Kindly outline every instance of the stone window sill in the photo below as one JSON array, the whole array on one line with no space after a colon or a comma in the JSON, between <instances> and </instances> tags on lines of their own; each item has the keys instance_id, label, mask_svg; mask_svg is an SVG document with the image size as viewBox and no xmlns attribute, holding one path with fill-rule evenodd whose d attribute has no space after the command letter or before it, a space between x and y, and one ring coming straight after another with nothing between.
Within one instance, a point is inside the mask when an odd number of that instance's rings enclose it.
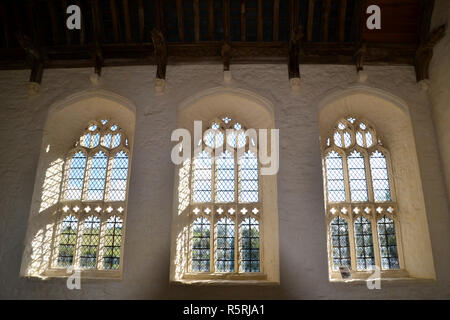
<instances>
[{"instance_id":1,"label":"stone window sill","mask_svg":"<svg viewBox=\"0 0 450 320\"><path fill-rule=\"evenodd\" d=\"M181 285L247 285L279 285L279 282L269 281L267 279L267 275L260 273L234 273L230 274L218 273L210 274L194 273L190 273L184 275L182 279L178 280L172 280L171 283Z\"/></svg>"},{"instance_id":2,"label":"stone window sill","mask_svg":"<svg viewBox=\"0 0 450 320\"><path fill-rule=\"evenodd\" d=\"M81 280L89 279L122 280L122 274L120 270L90 270L76 269L72 272L68 273L66 269L52 268L54 269L49 269L42 273L38 274L34 274L23 276L26 278L38 278L44 280L51 278L67 278L73 275L74 273L79 271Z\"/></svg>"}]
</instances>

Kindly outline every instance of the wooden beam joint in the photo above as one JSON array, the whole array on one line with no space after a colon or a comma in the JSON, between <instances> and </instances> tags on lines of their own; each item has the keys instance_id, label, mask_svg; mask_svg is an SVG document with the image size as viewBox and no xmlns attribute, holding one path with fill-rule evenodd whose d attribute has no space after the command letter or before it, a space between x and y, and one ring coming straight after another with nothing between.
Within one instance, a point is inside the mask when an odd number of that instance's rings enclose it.
<instances>
[{"instance_id":1,"label":"wooden beam joint","mask_svg":"<svg viewBox=\"0 0 450 320\"><path fill-rule=\"evenodd\" d=\"M417 82L424 80L429 79L429 65L433 56L433 50L435 45L444 37L446 30L446 25L441 25L428 34L427 38L421 43L416 52L415 59L415 64L416 78Z\"/></svg>"},{"instance_id":2,"label":"wooden beam joint","mask_svg":"<svg viewBox=\"0 0 450 320\"><path fill-rule=\"evenodd\" d=\"M301 41L303 37L302 25L298 25L294 30L292 34L289 42L288 65L289 79L296 78L300 78L299 62Z\"/></svg>"},{"instance_id":3,"label":"wooden beam joint","mask_svg":"<svg viewBox=\"0 0 450 320\"><path fill-rule=\"evenodd\" d=\"M155 58L157 66L157 71L156 78L164 80L166 76L167 56L167 44L163 35L162 31L158 29L153 29L152 34L152 42L153 42Z\"/></svg>"}]
</instances>

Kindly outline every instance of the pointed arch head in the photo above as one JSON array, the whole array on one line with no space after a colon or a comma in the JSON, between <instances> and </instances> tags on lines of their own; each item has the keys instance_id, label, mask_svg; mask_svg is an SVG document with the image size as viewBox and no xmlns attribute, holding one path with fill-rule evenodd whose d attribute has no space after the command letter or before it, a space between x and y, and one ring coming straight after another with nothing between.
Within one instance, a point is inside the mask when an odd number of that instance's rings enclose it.
<instances>
[{"instance_id":1,"label":"pointed arch head","mask_svg":"<svg viewBox=\"0 0 450 320\"><path fill-rule=\"evenodd\" d=\"M86 90L72 95L54 103L50 106L48 115L44 130L43 143L45 146L50 145L55 151L55 147L58 151L69 150L73 145L73 143L85 128L87 123L89 123L93 120L102 119L106 117L120 126L132 142L134 136L136 109L134 103L124 97L107 90Z\"/></svg>"},{"instance_id":2,"label":"pointed arch head","mask_svg":"<svg viewBox=\"0 0 450 320\"><path fill-rule=\"evenodd\" d=\"M245 127L257 129L260 128L274 128L274 109L272 103L267 99L250 91L241 89L217 87L203 91L186 99L178 106L177 111L178 127L182 127L192 131L194 120L202 120L204 128L207 123L218 116L229 116L238 119Z\"/></svg>"}]
</instances>

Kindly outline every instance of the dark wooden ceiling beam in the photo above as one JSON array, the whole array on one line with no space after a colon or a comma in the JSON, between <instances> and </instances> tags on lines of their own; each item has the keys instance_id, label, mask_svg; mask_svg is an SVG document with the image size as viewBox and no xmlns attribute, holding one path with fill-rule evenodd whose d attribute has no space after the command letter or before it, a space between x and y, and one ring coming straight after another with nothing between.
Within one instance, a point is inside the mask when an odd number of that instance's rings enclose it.
<instances>
[{"instance_id":1,"label":"dark wooden ceiling beam","mask_svg":"<svg viewBox=\"0 0 450 320\"><path fill-rule=\"evenodd\" d=\"M263 7L262 0L258 0L257 6L257 41L263 41Z\"/></svg>"},{"instance_id":2,"label":"dark wooden ceiling beam","mask_svg":"<svg viewBox=\"0 0 450 320\"><path fill-rule=\"evenodd\" d=\"M329 19L330 15L331 5L331 0L325 0L323 1L323 5L322 26L323 26L322 33L322 41L324 42L328 42Z\"/></svg>"},{"instance_id":3,"label":"dark wooden ceiling beam","mask_svg":"<svg viewBox=\"0 0 450 320\"><path fill-rule=\"evenodd\" d=\"M104 59L103 58L103 53L101 47L104 38L103 35L103 29L100 23L101 20L99 4L99 0L91 0L92 22L93 28L93 32L94 44L92 48L92 55L94 66L94 72L99 76L101 76L101 71L103 64Z\"/></svg>"},{"instance_id":4,"label":"dark wooden ceiling beam","mask_svg":"<svg viewBox=\"0 0 450 320\"><path fill-rule=\"evenodd\" d=\"M86 31L85 33L86 27L85 29L86 24L85 19L84 20L82 16L81 19L81 29L79 30L80 36L80 44L84 44L86 41ZM81 2L80 0L76 0L75 3L77 5L80 7L81 12L83 12L84 6Z\"/></svg>"},{"instance_id":5,"label":"dark wooden ceiling beam","mask_svg":"<svg viewBox=\"0 0 450 320\"><path fill-rule=\"evenodd\" d=\"M315 0L309 0L308 5L308 11L307 30L307 41L310 42L312 41L313 31L314 16L314 12Z\"/></svg>"},{"instance_id":6,"label":"dark wooden ceiling beam","mask_svg":"<svg viewBox=\"0 0 450 320\"><path fill-rule=\"evenodd\" d=\"M289 18L290 22L290 38L295 37L295 35L293 35L297 32L297 28L299 23L298 17L299 19L299 1L295 0L289 0L289 4L290 14Z\"/></svg>"},{"instance_id":7,"label":"dark wooden ceiling beam","mask_svg":"<svg viewBox=\"0 0 450 320\"><path fill-rule=\"evenodd\" d=\"M185 41L184 28L184 15L183 4L183 0L178 0L176 1L177 15L177 19L178 33L179 41L183 42Z\"/></svg>"},{"instance_id":8,"label":"dark wooden ceiling beam","mask_svg":"<svg viewBox=\"0 0 450 320\"><path fill-rule=\"evenodd\" d=\"M194 38L195 42L199 42L200 40L200 21L199 4L199 0L193 0L193 4L194 20Z\"/></svg>"},{"instance_id":9,"label":"dark wooden ceiling beam","mask_svg":"<svg viewBox=\"0 0 450 320\"><path fill-rule=\"evenodd\" d=\"M224 40L225 42L229 42L230 40L230 1L228 0L223 0L223 8L224 28Z\"/></svg>"},{"instance_id":10,"label":"dark wooden ceiling beam","mask_svg":"<svg viewBox=\"0 0 450 320\"><path fill-rule=\"evenodd\" d=\"M66 37L66 41L67 45L71 45L73 41L72 40L72 32L68 28L64 28L66 32L65 33ZM67 8L68 5L67 0L62 0L62 8ZM66 11L64 10L60 13L62 16L62 20L65 21L66 19Z\"/></svg>"},{"instance_id":11,"label":"dark wooden ceiling beam","mask_svg":"<svg viewBox=\"0 0 450 320\"><path fill-rule=\"evenodd\" d=\"M245 0L241 0L240 3L240 36L241 41L246 41L246 2Z\"/></svg>"},{"instance_id":12,"label":"dark wooden ceiling beam","mask_svg":"<svg viewBox=\"0 0 450 320\"><path fill-rule=\"evenodd\" d=\"M165 18L164 1L162 0L156 0L156 26L158 30L160 30L163 36L166 37L167 33L166 23Z\"/></svg>"},{"instance_id":13,"label":"dark wooden ceiling beam","mask_svg":"<svg viewBox=\"0 0 450 320\"><path fill-rule=\"evenodd\" d=\"M114 39L115 42L119 42L120 41L119 30L119 24L117 11L116 2L115 0L110 0L110 6L113 29Z\"/></svg>"},{"instance_id":14,"label":"dark wooden ceiling beam","mask_svg":"<svg viewBox=\"0 0 450 320\"><path fill-rule=\"evenodd\" d=\"M273 41L278 41L279 37L279 8L280 0L274 0L273 9Z\"/></svg>"},{"instance_id":15,"label":"dark wooden ceiling beam","mask_svg":"<svg viewBox=\"0 0 450 320\"><path fill-rule=\"evenodd\" d=\"M57 18L57 11L55 7L55 0L49 0L47 3L49 12L51 27L52 31L53 41L56 44L60 43L60 32L61 28Z\"/></svg>"},{"instance_id":16,"label":"dark wooden ceiling beam","mask_svg":"<svg viewBox=\"0 0 450 320\"><path fill-rule=\"evenodd\" d=\"M163 34L160 30L154 29L152 32L152 39L154 50L155 61L157 66L156 78L159 79L165 80L166 75L167 57L168 55L167 44Z\"/></svg>"},{"instance_id":17,"label":"dark wooden ceiling beam","mask_svg":"<svg viewBox=\"0 0 450 320\"><path fill-rule=\"evenodd\" d=\"M128 0L122 0L123 8L124 20L125 24L125 28L126 42L132 42L131 27L130 16L129 9L129 5Z\"/></svg>"},{"instance_id":18,"label":"dark wooden ceiling beam","mask_svg":"<svg viewBox=\"0 0 450 320\"><path fill-rule=\"evenodd\" d=\"M212 41L214 40L214 0L209 0L208 3L208 32L209 40Z\"/></svg>"},{"instance_id":19,"label":"dark wooden ceiling beam","mask_svg":"<svg viewBox=\"0 0 450 320\"><path fill-rule=\"evenodd\" d=\"M340 0L339 17L338 21L339 39L340 42L344 42L345 40L345 28L346 16L347 0Z\"/></svg>"},{"instance_id":20,"label":"dark wooden ceiling beam","mask_svg":"<svg viewBox=\"0 0 450 320\"><path fill-rule=\"evenodd\" d=\"M429 33L428 37L423 41L417 50L415 57L415 64L416 78L417 82L429 79L429 65L433 56L434 46L444 37L446 30L446 25L441 25Z\"/></svg>"},{"instance_id":21,"label":"dark wooden ceiling beam","mask_svg":"<svg viewBox=\"0 0 450 320\"><path fill-rule=\"evenodd\" d=\"M144 35L145 29L145 17L143 4L143 0L138 0L138 11L139 29L139 38L141 42L143 42L145 38L145 33Z\"/></svg>"}]
</instances>

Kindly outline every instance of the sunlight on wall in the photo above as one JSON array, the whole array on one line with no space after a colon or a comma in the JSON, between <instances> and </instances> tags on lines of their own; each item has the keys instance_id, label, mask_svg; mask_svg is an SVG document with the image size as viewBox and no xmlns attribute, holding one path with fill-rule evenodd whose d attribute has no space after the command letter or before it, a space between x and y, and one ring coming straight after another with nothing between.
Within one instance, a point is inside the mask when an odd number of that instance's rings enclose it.
<instances>
[{"instance_id":1,"label":"sunlight on wall","mask_svg":"<svg viewBox=\"0 0 450 320\"><path fill-rule=\"evenodd\" d=\"M179 171L179 175L178 198L178 215L179 215L189 206L190 198L189 178L190 166L191 162L190 159L186 159L183 164Z\"/></svg>"},{"instance_id":2,"label":"sunlight on wall","mask_svg":"<svg viewBox=\"0 0 450 320\"><path fill-rule=\"evenodd\" d=\"M189 246L188 241L188 234L189 230L188 226L185 226L182 231L178 234L176 246L177 246L176 252L175 265L176 266L175 273L175 279L179 280L182 279L184 272L185 274L186 268L186 264L187 262L185 258L186 257Z\"/></svg>"},{"instance_id":3,"label":"sunlight on wall","mask_svg":"<svg viewBox=\"0 0 450 320\"><path fill-rule=\"evenodd\" d=\"M31 259L29 266L26 272L27 275L33 275L40 274L46 270L49 266L51 257L52 235L53 235L54 223L45 224L45 228L39 229L34 236L31 245L31 251L30 255Z\"/></svg>"},{"instance_id":4,"label":"sunlight on wall","mask_svg":"<svg viewBox=\"0 0 450 320\"><path fill-rule=\"evenodd\" d=\"M63 167L64 161L60 158L52 162L51 162L45 173L44 184L43 182L41 200L39 212L40 213L46 210L52 206L57 204L59 199L60 193L60 187L62 179Z\"/></svg>"}]
</instances>

